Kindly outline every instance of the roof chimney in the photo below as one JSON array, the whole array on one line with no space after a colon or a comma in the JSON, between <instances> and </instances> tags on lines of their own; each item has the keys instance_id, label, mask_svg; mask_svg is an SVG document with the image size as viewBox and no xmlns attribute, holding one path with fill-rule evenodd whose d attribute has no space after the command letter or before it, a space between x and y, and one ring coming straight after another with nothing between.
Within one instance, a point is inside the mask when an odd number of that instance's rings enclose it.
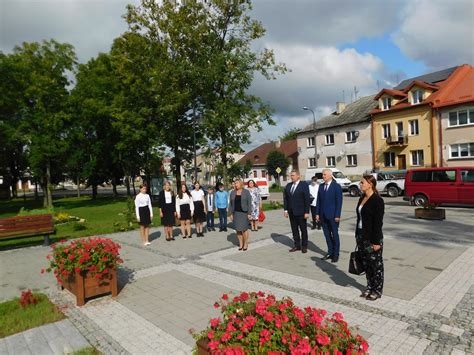
<instances>
[{"instance_id":1,"label":"roof chimney","mask_svg":"<svg viewBox=\"0 0 474 355\"><path fill-rule=\"evenodd\" d=\"M336 114L341 114L344 110L346 106L344 102L336 102Z\"/></svg>"},{"instance_id":2,"label":"roof chimney","mask_svg":"<svg viewBox=\"0 0 474 355\"><path fill-rule=\"evenodd\" d=\"M276 149L279 149L281 145L281 141L279 140L275 142L275 145Z\"/></svg>"}]
</instances>

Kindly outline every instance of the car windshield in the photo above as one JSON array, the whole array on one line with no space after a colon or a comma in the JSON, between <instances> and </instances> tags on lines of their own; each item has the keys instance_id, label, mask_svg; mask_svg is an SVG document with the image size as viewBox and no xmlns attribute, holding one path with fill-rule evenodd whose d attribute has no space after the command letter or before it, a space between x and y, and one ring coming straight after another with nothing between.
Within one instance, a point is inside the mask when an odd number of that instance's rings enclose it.
<instances>
[{"instance_id":1,"label":"car windshield","mask_svg":"<svg viewBox=\"0 0 474 355\"><path fill-rule=\"evenodd\" d=\"M336 178L345 178L345 175L341 172L333 172L333 177Z\"/></svg>"}]
</instances>

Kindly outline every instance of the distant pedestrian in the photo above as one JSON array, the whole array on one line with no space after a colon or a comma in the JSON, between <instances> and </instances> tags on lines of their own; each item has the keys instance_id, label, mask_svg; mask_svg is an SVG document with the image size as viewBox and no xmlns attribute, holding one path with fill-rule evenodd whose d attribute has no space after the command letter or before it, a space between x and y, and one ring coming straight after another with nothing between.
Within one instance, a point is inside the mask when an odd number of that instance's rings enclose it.
<instances>
[{"instance_id":1,"label":"distant pedestrian","mask_svg":"<svg viewBox=\"0 0 474 355\"><path fill-rule=\"evenodd\" d=\"M308 243L307 220L309 216L310 197L308 184L304 181L300 181L300 175L297 170L293 170L290 175L292 182L291 184L287 184L284 191L284 214L285 218L289 217L294 241L294 246L288 251L293 252L301 250L303 254L307 252ZM301 239L300 236L300 231L301 233Z\"/></svg>"},{"instance_id":2,"label":"distant pedestrian","mask_svg":"<svg viewBox=\"0 0 474 355\"><path fill-rule=\"evenodd\" d=\"M342 207L342 188L333 178L331 169L323 169L322 174L324 184L319 184L316 212L316 220L321 222L328 249L327 254L321 259L324 260L330 259L334 264L339 260L340 243L339 234L338 232Z\"/></svg>"},{"instance_id":3,"label":"distant pedestrian","mask_svg":"<svg viewBox=\"0 0 474 355\"><path fill-rule=\"evenodd\" d=\"M310 206L312 217L312 228L310 229L321 229L320 222L316 220L316 214L317 216L316 209L318 193L319 186L318 179L315 175L312 179L310 186L309 184L310 195L310 199L311 201Z\"/></svg>"},{"instance_id":4,"label":"distant pedestrian","mask_svg":"<svg viewBox=\"0 0 474 355\"><path fill-rule=\"evenodd\" d=\"M153 218L153 211L150 197L147 193L147 184L142 184L139 188L139 192L135 198L135 211L137 219L140 225L140 234L142 243L146 246L151 244L149 241L149 237L150 225Z\"/></svg>"},{"instance_id":5,"label":"distant pedestrian","mask_svg":"<svg viewBox=\"0 0 474 355\"><path fill-rule=\"evenodd\" d=\"M164 226L165 236L167 241L174 240L173 233L173 226L175 225L176 217L176 199L171 187L171 183L168 181L166 181L163 186L163 190L159 192L158 198L158 202L160 209L161 224Z\"/></svg>"},{"instance_id":6,"label":"distant pedestrian","mask_svg":"<svg viewBox=\"0 0 474 355\"><path fill-rule=\"evenodd\" d=\"M216 197L215 195L213 186L209 186L208 189L208 195L206 196L207 216L207 224L206 226L208 231L215 231L214 222L214 213L216 209L216 203L215 201Z\"/></svg>"},{"instance_id":7,"label":"distant pedestrian","mask_svg":"<svg viewBox=\"0 0 474 355\"><path fill-rule=\"evenodd\" d=\"M356 231L356 241L358 248L362 252L367 281L367 289L360 296L365 298L374 301L382 296L384 279L383 250L383 236L382 229L384 213L384 202L377 191L376 186L377 180L371 175L364 175L360 182L360 189L363 195L359 199L356 209L357 218Z\"/></svg>"},{"instance_id":8,"label":"distant pedestrian","mask_svg":"<svg viewBox=\"0 0 474 355\"><path fill-rule=\"evenodd\" d=\"M194 211L194 205L192 197L185 183L182 183L179 189L178 195L176 198L176 208L177 216L180 221L181 227L181 234L183 239L192 238L191 233L191 221Z\"/></svg>"},{"instance_id":9,"label":"distant pedestrian","mask_svg":"<svg viewBox=\"0 0 474 355\"><path fill-rule=\"evenodd\" d=\"M248 183L248 191L249 191L252 198L251 221L251 230L254 231L258 231L259 214L262 207L261 197L260 194L259 189L254 180L249 180Z\"/></svg>"},{"instance_id":10,"label":"distant pedestrian","mask_svg":"<svg viewBox=\"0 0 474 355\"><path fill-rule=\"evenodd\" d=\"M250 192L243 188L243 181L239 179L234 182L235 189L230 193L230 214L239 242L239 250L246 251L248 248L249 230L249 220L251 219L252 199Z\"/></svg>"},{"instance_id":11,"label":"distant pedestrian","mask_svg":"<svg viewBox=\"0 0 474 355\"><path fill-rule=\"evenodd\" d=\"M203 224L206 220L206 216L205 193L201 188L200 183L196 181L194 185L194 189L191 193L194 205L194 213L193 218L196 228L196 233L197 237L204 237L203 230Z\"/></svg>"},{"instance_id":12,"label":"distant pedestrian","mask_svg":"<svg viewBox=\"0 0 474 355\"><path fill-rule=\"evenodd\" d=\"M227 231L227 214L229 203L229 196L228 192L224 189L224 186L221 182L216 193L216 207L218 211L219 221L220 226L219 231Z\"/></svg>"}]
</instances>

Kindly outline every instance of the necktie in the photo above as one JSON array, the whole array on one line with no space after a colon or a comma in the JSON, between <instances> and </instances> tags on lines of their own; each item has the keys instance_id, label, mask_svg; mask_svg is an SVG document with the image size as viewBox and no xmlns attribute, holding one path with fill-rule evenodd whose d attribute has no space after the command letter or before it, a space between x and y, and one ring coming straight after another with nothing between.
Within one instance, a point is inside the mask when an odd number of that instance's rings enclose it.
<instances>
[{"instance_id":1,"label":"necktie","mask_svg":"<svg viewBox=\"0 0 474 355\"><path fill-rule=\"evenodd\" d=\"M290 192L291 194L292 195L293 195L297 185L294 183L293 184Z\"/></svg>"},{"instance_id":2,"label":"necktie","mask_svg":"<svg viewBox=\"0 0 474 355\"><path fill-rule=\"evenodd\" d=\"M326 192L328 188L328 184L326 183L324 188L324 192Z\"/></svg>"},{"instance_id":3,"label":"necktie","mask_svg":"<svg viewBox=\"0 0 474 355\"><path fill-rule=\"evenodd\" d=\"M209 193L209 207L213 208L212 207L212 197Z\"/></svg>"}]
</instances>

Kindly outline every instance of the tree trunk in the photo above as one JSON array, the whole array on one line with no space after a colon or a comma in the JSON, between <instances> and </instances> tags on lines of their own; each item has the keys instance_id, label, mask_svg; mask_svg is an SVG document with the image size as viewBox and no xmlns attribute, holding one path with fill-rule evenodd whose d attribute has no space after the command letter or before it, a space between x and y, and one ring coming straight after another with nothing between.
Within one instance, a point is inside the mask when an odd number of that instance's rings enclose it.
<instances>
[{"instance_id":1,"label":"tree trunk","mask_svg":"<svg viewBox=\"0 0 474 355\"><path fill-rule=\"evenodd\" d=\"M97 197L97 193L98 189L97 187L98 185L94 183L93 182L92 189L92 199L94 199L94 201Z\"/></svg>"},{"instance_id":2,"label":"tree trunk","mask_svg":"<svg viewBox=\"0 0 474 355\"><path fill-rule=\"evenodd\" d=\"M77 178L76 183L77 181L77 197L81 197L80 184L80 179L78 174Z\"/></svg>"},{"instance_id":3,"label":"tree trunk","mask_svg":"<svg viewBox=\"0 0 474 355\"><path fill-rule=\"evenodd\" d=\"M52 198L52 194L51 187L52 189L51 182L50 163L49 160L46 164L46 172L44 178L44 184L43 191L44 189L43 206L46 208L51 208L53 207Z\"/></svg>"},{"instance_id":4,"label":"tree trunk","mask_svg":"<svg viewBox=\"0 0 474 355\"><path fill-rule=\"evenodd\" d=\"M132 181L133 193L134 197L137 193L136 194L135 181L135 177L134 175L130 176L132 177Z\"/></svg>"},{"instance_id":5,"label":"tree trunk","mask_svg":"<svg viewBox=\"0 0 474 355\"><path fill-rule=\"evenodd\" d=\"M38 201L39 197L38 190L38 181L36 177L34 178L35 184L35 201Z\"/></svg>"},{"instance_id":6,"label":"tree trunk","mask_svg":"<svg viewBox=\"0 0 474 355\"><path fill-rule=\"evenodd\" d=\"M18 181L14 178L11 183L12 197L14 198L18 197L17 182Z\"/></svg>"},{"instance_id":7,"label":"tree trunk","mask_svg":"<svg viewBox=\"0 0 474 355\"><path fill-rule=\"evenodd\" d=\"M127 196L131 196L130 181L130 177L131 176L127 175L125 177L125 183L127 192Z\"/></svg>"},{"instance_id":8,"label":"tree trunk","mask_svg":"<svg viewBox=\"0 0 474 355\"><path fill-rule=\"evenodd\" d=\"M113 192L113 196L116 197L118 196L117 187L116 179L114 177L112 180Z\"/></svg>"}]
</instances>

